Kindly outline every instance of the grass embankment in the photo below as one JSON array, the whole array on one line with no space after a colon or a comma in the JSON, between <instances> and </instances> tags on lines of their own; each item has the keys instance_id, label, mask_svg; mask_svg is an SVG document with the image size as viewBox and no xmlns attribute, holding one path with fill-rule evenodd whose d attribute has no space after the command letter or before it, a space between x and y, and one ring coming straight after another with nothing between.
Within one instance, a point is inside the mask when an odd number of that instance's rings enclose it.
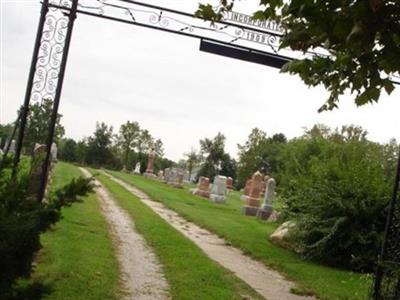
<instances>
[{"instance_id":1,"label":"grass embankment","mask_svg":"<svg viewBox=\"0 0 400 300\"><path fill-rule=\"evenodd\" d=\"M46 291L42 299L86 299L118 299L117 291L118 287L118 264L115 258L111 240L106 222L100 212L100 208L95 195L94 193L84 198L82 203L75 203L71 207L63 208L62 213L63 218L52 229L41 236L42 248L36 269L29 283L35 285L40 285L42 290ZM71 179L82 175L78 168L65 163L59 162L54 171L54 179L50 190L66 185Z\"/></svg>"},{"instance_id":2,"label":"grass embankment","mask_svg":"<svg viewBox=\"0 0 400 300\"><path fill-rule=\"evenodd\" d=\"M162 219L136 197L121 186L102 174L98 174L97 177L112 195L122 208L126 210L135 222L135 228L145 239L149 246L151 246L157 255L163 267L164 272L170 286L170 293L173 299L242 299L246 299L246 295L256 299L260 298L253 290L233 275L211 260L196 246L189 240ZM91 170L92 173L97 171Z\"/></svg>"},{"instance_id":3,"label":"grass embankment","mask_svg":"<svg viewBox=\"0 0 400 300\"><path fill-rule=\"evenodd\" d=\"M163 183L142 177L119 172L109 172L113 175L139 188L145 192L153 199L161 202L181 215L186 219L195 223L213 232L227 240L231 244L241 249L247 254L284 274L299 285L299 291L310 291L322 299L334 300L339 299L366 299L370 285L370 280L368 276L343 270L336 269L306 261L295 254L271 243L268 239L269 235L277 228L276 224L259 221L254 218L242 215L240 211L243 203L238 192L231 192L226 205L221 205L210 203L205 199L189 194L188 188L181 190L173 188Z\"/></svg>"}]
</instances>

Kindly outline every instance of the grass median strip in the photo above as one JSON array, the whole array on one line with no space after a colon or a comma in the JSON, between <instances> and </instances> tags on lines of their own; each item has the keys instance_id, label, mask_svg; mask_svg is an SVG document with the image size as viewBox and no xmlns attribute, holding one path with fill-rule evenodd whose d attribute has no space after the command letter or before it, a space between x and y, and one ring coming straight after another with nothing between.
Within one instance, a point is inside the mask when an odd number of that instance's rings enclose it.
<instances>
[{"instance_id":1,"label":"grass median strip","mask_svg":"<svg viewBox=\"0 0 400 300\"><path fill-rule=\"evenodd\" d=\"M298 283L301 288L299 291L311 291L322 299L334 300L339 299L366 299L369 290L370 282L369 276L329 267L306 261L295 254L271 243L267 238L276 228L276 224L262 222L255 219L241 215L240 210L242 203L237 192L230 193L227 205L218 205L196 196L190 195L187 189L180 190L171 187L160 182L142 177L124 173L110 171L111 174L141 189L153 199L162 203L177 212L186 219L219 235L234 246L239 248L252 257L284 273L290 279Z\"/></svg>"},{"instance_id":2,"label":"grass median strip","mask_svg":"<svg viewBox=\"0 0 400 300\"><path fill-rule=\"evenodd\" d=\"M37 266L31 280L22 282L20 286L33 286L33 290L27 299L34 299L38 293L45 293L39 298L44 299L86 299L118 299L118 284L119 272L107 224L100 212L100 208L95 195L91 194L83 199L83 203L76 203L62 210L63 218L54 228L41 236L41 240L43 247L40 253ZM72 179L82 175L78 168L68 164L59 162L56 166L52 188L63 186Z\"/></svg>"},{"instance_id":3,"label":"grass median strip","mask_svg":"<svg viewBox=\"0 0 400 300\"><path fill-rule=\"evenodd\" d=\"M113 196L116 201L127 211L134 221L136 230L144 237L149 246L153 248L163 266L165 275L170 285L170 293L173 299L242 299L249 296L256 300L260 298L252 289L229 272L211 260L195 245L158 216L148 207L137 198L121 186L102 174L95 174L98 179ZM92 174L97 171L91 170Z\"/></svg>"}]
</instances>

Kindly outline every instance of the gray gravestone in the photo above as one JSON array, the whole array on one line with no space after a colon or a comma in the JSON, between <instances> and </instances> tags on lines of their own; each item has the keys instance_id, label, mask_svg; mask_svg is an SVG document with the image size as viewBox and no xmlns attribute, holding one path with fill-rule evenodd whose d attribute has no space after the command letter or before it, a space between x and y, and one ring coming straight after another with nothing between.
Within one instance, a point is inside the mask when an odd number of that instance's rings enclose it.
<instances>
[{"instance_id":1,"label":"gray gravestone","mask_svg":"<svg viewBox=\"0 0 400 300\"><path fill-rule=\"evenodd\" d=\"M51 151L50 149L51 157L51 162L57 162L57 155L58 149L56 143L53 142L51 146Z\"/></svg>"},{"instance_id":2,"label":"gray gravestone","mask_svg":"<svg viewBox=\"0 0 400 300\"><path fill-rule=\"evenodd\" d=\"M16 141L13 139L11 142L9 149L9 153L15 154L16 148L15 150L16 146Z\"/></svg>"},{"instance_id":3,"label":"gray gravestone","mask_svg":"<svg viewBox=\"0 0 400 300\"><path fill-rule=\"evenodd\" d=\"M263 203L257 213L257 218L264 219L262 220L267 220L271 215L273 211L273 202L275 197L275 193L276 181L272 178L270 178L269 180L268 178L265 194Z\"/></svg>"},{"instance_id":4,"label":"gray gravestone","mask_svg":"<svg viewBox=\"0 0 400 300\"><path fill-rule=\"evenodd\" d=\"M141 166L139 161L138 164L137 162L133 173L136 174L140 175L141 173L140 172L140 168Z\"/></svg>"},{"instance_id":5,"label":"gray gravestone","mask_svg":"<svg viewBox=\"0 0 400 300\"><path fill-rule=\"evenodd\" d=\"M217 203L225 203L226 197L227 189L226 185L227 177L219 175L218 175L214 177L214 182L211 189L209 199L214 202Z\"/></svg>"}]
</instances>

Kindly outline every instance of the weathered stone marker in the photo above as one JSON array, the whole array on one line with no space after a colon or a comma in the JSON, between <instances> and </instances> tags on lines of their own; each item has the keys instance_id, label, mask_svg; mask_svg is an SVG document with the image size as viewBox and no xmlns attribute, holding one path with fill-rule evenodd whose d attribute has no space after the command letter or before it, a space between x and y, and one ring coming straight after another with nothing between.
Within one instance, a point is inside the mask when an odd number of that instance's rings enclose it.
<instances>
[{"instance_id":1,"label":"weathered stone marker","mask_svg":"<svg viewBox=\"0 0 400 300\"><path fill-rule=\"evenodd\" d=\"M171 172L170 168L166 168L165 170L164 168L164 178L163 182L166 183L168 183L170 179L171 173Z\"/></svg>"},{"instance_id":2,"label":"weathered stone marker","mask_svg":"<svg viewBox=\"0 0 400 300\"><path fill-rule=\"evenodd\" d=\"M264 197L264 201L262 205L257 212L257 218L264 220L268 220L271 215L273 211L273 201L275 197L275 191L276 183L274 179L273 178L269 178L268 180L266 189Z\"/></svg>"},{"instance_id":3,"label":"weathered stone marker","mask_svg":"<svg viewBox=\"0 0 400 300\"><path fill-rule=\"evenodd\" d=\"M226 182L226 186L228 190L232 190L233 188L233 179L232 177L228 177Z\"/></svg>"},{"instance_id":4,"label":"weathered stone marker","mask_svg":"<svg viewBox=\"0 0 400 300\"><path fill-rule=\"evenodd\" d=\"M226 184L227 178L224 176L219 175L215 176L213 184L210 193L209 197L210 201L217 203L225 203L226 197L226 191L227 193Z\"/></svg>"},{"instance_id":5,"label":"weathered stone marker","mask_svg":"<svg viewBox=\"0 0 400 300\"><path fill-rule=\"evenodd\" d=\"M149 151L148 158L147 167L145 172L144 175L146 177L155 178L156 176L154 173L154 164L156 156L154 149L152 149Z\"/></svg>"},{"instance_id":6,"label":"weathered stone marker","mask_svg":"<svg viewBox=\"0 0 400 300\"><path fill-rule=\"evenodd\" d=\"M243 195L241 195L240 199L244 201L246 200L250 193L250 191L252 183L252 179L248 179L246 182L244 190Z\"/></svg>"},{"instance_id":7,"label":"weathered stone marker","mask_svg":"<svg viewBox=\"0 0 400 300\"><path fill-rule=\"evenodd\" d=\"M184 174L182 172L176 171L175 173L174 180L172 182L172 186L176 188L183 188L183 184Z\"/></svg>"},{"instance_id":8,"label":"weathered stone marker","mask_svg":"<svg viewBox=\"0 0 400 300\"><path fill-rule=\"evenodd\" d=\"M56 163L58 159L57 157L58 153L58 148L55 142L53 142L51 146L51 151L50 149L51 157L51 162Z\"/></svg>"},{"instance_id":9,"label":"weathered stone marker","mask_svg":"<svg viewBox=\"0 0 400 300\"><path fill-rule=\"evenodd\" d=\"M133 172L135 174L139 175L141 174L140 170L141 166L140 162L137 162L135 166L135 168Z\"/></svg>"},{"instance_id":10,"label":"weathered stone marker","mask_svg":"<svg viewBox=\"0 0 400 300\"><path fill-rule=\"evenodd\" d=\"M16 141L13 139L11 142L9 149L9 153L14 154L15 154L16 148Z\"/></svg>"},{"instance_id":11,"label":"weathered stone marker","mask_svg":"<svg viewBox=\"0 0 400 300\"><path fill-rule=\"evenodd\" d=\"M40 144L36 143L34 147L31 166L30 174L29 193L32 195L37 195L40 187L41 176L43 169L43 164L45 160L46 153L46 149L45 145Z\"/></svg>"},{"instance_id":12,"label":"weathered stone marker","mask_svg":"<svg viewBox=\"0 0 400 300\"><path fill-rule=\"evenodd\" d=\"M210 194L209 189L209 178L207 177L201 176L199 179L197 188L193 190L193 194L196 195L203 197L208 198Z\"/></svg>"},{"instance_id":13,"label":"weathered stone marker","mask_svg":"<svg viewBox=\"0 0 400 300\"><path fill-rule=\"evenodd\" d=\"M245 215L254 216L257 214L258 209L260 205L260 199L259 201L260 194L262 190L262 185L263 179L262 174L258 171L252 175L252 182L250 190L249 195L245 201L245 206L243 206L242 211Z\"/></svg>"}]
</instances>

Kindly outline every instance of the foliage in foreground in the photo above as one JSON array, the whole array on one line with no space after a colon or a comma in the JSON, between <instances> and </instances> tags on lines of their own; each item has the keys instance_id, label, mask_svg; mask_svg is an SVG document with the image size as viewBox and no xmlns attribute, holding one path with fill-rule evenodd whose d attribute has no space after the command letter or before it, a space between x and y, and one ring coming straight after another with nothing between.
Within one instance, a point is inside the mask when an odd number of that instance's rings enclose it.
<instances>
[{"instance_id":1,"label":"foliage in foreground","mask_svg":"<svg viewBox=\"0 0 400 300\"><path fill-rule=\"evenodd\" d=\"M269 137L261 130L253 129L246 143L239 147L238 183L240 187L255 171L260 170L265 174L272 175L278 182L277 190L281 200L280 207L282 220L295 220L298 225L292 237L294 242L305 257L314 259L332 265L362 271L372 271L383 237L388 205L391 196L393 180L398 153L398 146L396 140L384 145L368 141L366 131L357 126L344 126L340 129L332 130L326 126L319 124L310 129L306 129L303 136L287 141L277 136Z\"/></svg>"},{"instance_id":2,"label":"foliage in foreground","mask_svg":"<svg viewBox=\"0 0 400 300\"><path fill-rule=\"evenodd\" d=\"M354 102L359 106L379 101L382 89L391 94L395 87L390 77L399 73L400 67L400 21L400 2L392 0L324 0L314 1L292 0L261 0L259 10L253 14L254 19L261 21L276 21L285 33L279 43L280 48L288 48L304 52L315 51L324 53L311 58L295 59L284 66L281 71L299 75L306 85L311 86L323 85L329 91L330 95L326 103L321 107L320 111L336 108L340 96L347 92L356 93ZM233 8L235 0L220 0L221 5L216 12L212 4L201 4L195 15L210 20L219 20L224 17L225 13Z\"/></svg>"},{"instance_id":3,"label":"foliage in foreground","mask_svg":"<svg viewBox=\"0 0 400 300\"><path fill-rule=\"evenodd\" d=\"M319 136L294 140L288 144L283 154L285 169L281 175L281 193L284 202L283 211L287 218L296 221L297 225L292 236L294 242L298 244L300 251L307 257L319 260L331 265L349 268L360 271L372 271L378 255L384 232L388 205L390 201L398 146L394 143L383 146L369 141L364 138L347 140L339 139L337 135L332 135L327 137Z\"/></svg>"},{"instance_id":4,"label":"foliage in foreground","mask_svg":"<svg viewBox=\"0 0 400 300\"><path fill-rule=\"evenodd\" d=\"M30 173L25 169L19 169L17 179L11 181L9 168L5 167L0 172L0 267L1 271L0 286L0 295L6 297L18 277L26 277L30 275L32 268L32 263L38 250L40 249L40 234L47 230L61 218L61 208L65 206L69 206L73 203L79 201L78 196L84 196L92 190L91 179L83 179L85 178L74 179L68 184L57 190L49 196L48 203L43 202L39 203L36 199L36 195L31 193L30 188Z\"/></svg>"}]
</instances>

